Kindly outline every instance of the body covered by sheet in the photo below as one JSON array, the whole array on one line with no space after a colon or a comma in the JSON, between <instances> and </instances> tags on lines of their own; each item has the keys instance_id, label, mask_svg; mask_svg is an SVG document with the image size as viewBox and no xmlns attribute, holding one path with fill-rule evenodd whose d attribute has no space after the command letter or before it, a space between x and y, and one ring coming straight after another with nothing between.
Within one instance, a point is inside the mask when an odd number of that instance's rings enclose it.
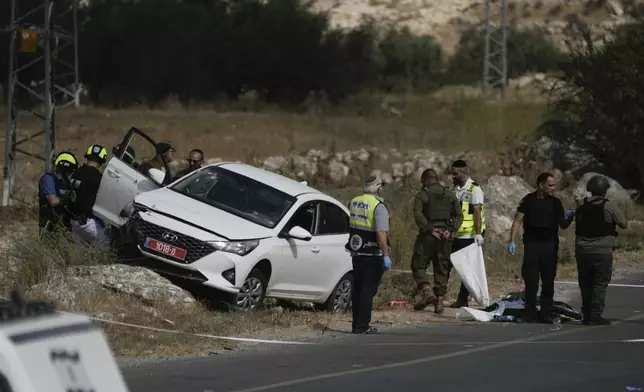
<instances>
[{"instance_id":1,"label":"body covered by sheet","mask_svg":"<svg viewBox=\"0 0 644 392\"><path fill-rule=\"evenodd\" d=\"M454 267L460 276L462 281L478 304L485 307L489 306L489 296L485 265L482 247L474 243L466 247L451 254L451 261Z\"/></svg>"}]
</instances>

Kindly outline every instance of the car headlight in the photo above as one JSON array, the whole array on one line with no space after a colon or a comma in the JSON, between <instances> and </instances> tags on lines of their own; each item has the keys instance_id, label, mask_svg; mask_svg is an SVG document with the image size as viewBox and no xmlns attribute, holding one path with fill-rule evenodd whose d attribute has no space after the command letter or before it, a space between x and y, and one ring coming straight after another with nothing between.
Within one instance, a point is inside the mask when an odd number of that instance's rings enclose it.
<instances>
[{"instance_id":1,"label":"car headlight","mask_svg":"<svg viewBox=\"0 0 644 392\"><path fill-rule=\"evenodd\" d=\"M246 255L256 248L259 244L259 240L248 240L244 241L214 241L209 243L213 245L217 250L225 252L237 254L242 256Z\"/></svg>"}]
</instances>

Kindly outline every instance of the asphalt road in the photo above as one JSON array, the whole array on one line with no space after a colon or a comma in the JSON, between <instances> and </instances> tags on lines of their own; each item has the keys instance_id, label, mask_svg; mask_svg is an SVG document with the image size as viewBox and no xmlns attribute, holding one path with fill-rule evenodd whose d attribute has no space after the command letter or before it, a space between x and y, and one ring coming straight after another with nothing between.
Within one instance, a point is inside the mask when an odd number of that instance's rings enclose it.
<instances>
[{"instance_id":1,"label":"asphalt road","mask_svg":"<svg viewBox=\"0 0 644 392\"><path fill-rule=\"evenodd\" d=\"M442 391L625 391L629 387L644 389L644 288L610 287L604 316L613 320L613 325L606 327L592 327L575 324L552 325L503 323L432 325L383 330L377 335L358 335L335 333L335 338L324 338L309 346L272 346L228 356L212 356L195 359L174 360L122 369L132 392L289 391L327 392L332 391L390 391L403 388ZM644 274L612 283L644 285ZM641 339L641 343L623 341Z\"/></svg>"}]
</instances>

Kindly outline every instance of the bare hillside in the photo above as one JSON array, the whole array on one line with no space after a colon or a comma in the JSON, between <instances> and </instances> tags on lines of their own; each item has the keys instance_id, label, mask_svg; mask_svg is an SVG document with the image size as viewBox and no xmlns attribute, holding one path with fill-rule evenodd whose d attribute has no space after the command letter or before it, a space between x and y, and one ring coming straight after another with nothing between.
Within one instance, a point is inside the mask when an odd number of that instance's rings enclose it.
<instances>
[{"instance_id":1,"label":"bare hillside","mask_svg":"<svg viewBox=\"0 0 644 392\"><path fill-rule=\"evenodd\" d=\"M408 27L415 33L432 35L442 44L448 53L452 52L462 31L485 22L485 1L476 0L318 0L315 6L318 10L330 11L332 24L337 27L356 27L360 22L362 17L369 16L381 23ZM614 26L630 20L631 16L642 8L643 0L593 0L589 1L569 0L532 0L512 1L508 1L508 23L521 27L543 27L557 42L561 42L568 27L581 24L589 24L604 32ZM499 15L497 7L493 12Z\"/></svg>"}]
</instances>

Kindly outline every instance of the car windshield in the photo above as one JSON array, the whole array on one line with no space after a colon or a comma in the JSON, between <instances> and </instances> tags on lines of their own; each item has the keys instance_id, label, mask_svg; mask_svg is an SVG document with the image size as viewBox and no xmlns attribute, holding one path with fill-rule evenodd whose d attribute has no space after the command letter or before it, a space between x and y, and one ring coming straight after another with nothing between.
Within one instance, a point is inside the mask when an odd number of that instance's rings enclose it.
<instances>
[{"instance_id":1,"label":"car windshield","mask_svg":"<svg viewBox=\"0 0 644 392\"><path fill-rule=\"evenodd\" d=\"M198 171L184 178L169 188L177 192L268 228L274 228L295 202L295 198L277 189L250 178L216 166L211 166Z\"/></svg>"}]
</instances>

